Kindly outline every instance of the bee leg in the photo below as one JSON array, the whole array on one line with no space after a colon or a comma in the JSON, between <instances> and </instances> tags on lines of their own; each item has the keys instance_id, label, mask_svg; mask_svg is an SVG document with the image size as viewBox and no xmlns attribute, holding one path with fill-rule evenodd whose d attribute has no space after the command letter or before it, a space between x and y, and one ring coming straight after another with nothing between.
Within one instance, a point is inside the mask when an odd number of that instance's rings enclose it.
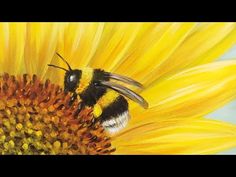
<instances>
[{"instance_id":1,"label":"bee leg","mask_svg":"<svg viewBox=\"0 0 236 177\"><path fill-rule=\"evenodd\" d=\"M94 117L93 118L90 126L94 126L99 120L100 122L100 117L102 113L102 108L101 107L98 103L94 105L93 110L93 115Z\"/></svg>"},{"instance_id":2,"label":"bee leg","mask_svg":"<svg viewBox=\"0 0 236 177\"><path fill-rule=\"evenodd\" d=\"M75 117L76 115L76 118L81 111L81 109L82 111L85 106L86 106L84 102L81 102L79 105L79 106L74 114Z\"/></svg>"},{"instance_id":3,"label":"bee leg","mask_svg":"<svg viewBox=\"0 0 236 177\"><path fill-rule=\"evenodd\" d=\"M76 99L77 98L77 94L75 93L73 93L72 97L71 97L69 102L69 106L71 106Z\"/></svg>"}]
</instances>

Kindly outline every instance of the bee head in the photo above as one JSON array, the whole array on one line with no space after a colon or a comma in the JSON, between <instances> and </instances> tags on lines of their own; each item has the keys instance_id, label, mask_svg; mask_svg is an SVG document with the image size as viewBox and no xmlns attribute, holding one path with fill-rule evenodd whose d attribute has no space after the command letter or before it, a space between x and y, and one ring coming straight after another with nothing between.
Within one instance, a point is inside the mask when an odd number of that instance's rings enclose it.
<instances>
[{"instance_id":1,"label":"bee head","mask_svg":"<svg viewBox=\"0 0 236 177\"><path fill-rule=\"evenodd\" d=\"M67 65L68 67L68 69L66 69L62 67L50 64L47 65L55 68L61 69L65 71L66 71L64 78L64 91L67 92L74 92L76 89L78 84L79 84L82 72L82 71L77 69L73 70L70 66L69 64L60 54L56 53Z\"/></svg>"},{"instance_id":2,"label":"bee head","mask_svg":"<svg viewBox=\"0 0 236 177\"><path fill-rule=\"evenodd\" d=\"M76 69L74 70L70 70L66 71L64 79L64 91L67 92L74 92L76 89L78 84L79 84L82 72L81 70Z\"/></svg>"}]
</instances>

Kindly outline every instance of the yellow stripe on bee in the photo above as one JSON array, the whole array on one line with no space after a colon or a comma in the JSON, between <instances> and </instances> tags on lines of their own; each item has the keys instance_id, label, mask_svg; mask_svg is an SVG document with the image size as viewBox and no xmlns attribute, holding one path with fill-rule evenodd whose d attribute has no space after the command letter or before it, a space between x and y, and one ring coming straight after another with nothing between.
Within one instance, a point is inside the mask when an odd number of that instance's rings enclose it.
<instances>
[{"instance_id":1,"label":"yellow stripe on bee","mask_svg":"<svg viewBox=\"0 0 236 177\"><path fill-rule=\"evenodd\" d=\"M115 101L115 100L119 95L118 93L112 90L108 89L107 88L107 92L99 99L95 105L94 104L93 111L94 117L98 117L102 114L102 110L108 106Z\"/></svg>"},{"instance_id":2,"label":"yellow stripe on bee","mask_svg":"<svg viewBox=\"0 0 236 177\"><path fill-rule=\"evenodd\" d=\"M99 104L103 109L105 108L115 101L115 100L119 95L117 92L109 89L107 89L107 92L98 100L97 104Z\"/></svg>"},{"instance_id":3,"label":"yellow stripe on bee","mask_svg":"<svg viewBox=\"0 0 236 177\"><path fill-rule=\"evenodd\" d=\"M91 68L83 68L82 71L82 73L79 85L76 90L76 93L79 94L83 92L90 84L93 77L93 69Z\"/></svg>"},{"instance_id":4,"label":"yellow stripe on bee","mask_svg":"<svg viewBox=\"0 0 236 177\"><path fill-rule=\"evenodd\" d=\"M100 105L99 104L95 104L93 108L93 114L95 118L99 117L102 113L102 109Z\"/></svg>"}]
</instances>

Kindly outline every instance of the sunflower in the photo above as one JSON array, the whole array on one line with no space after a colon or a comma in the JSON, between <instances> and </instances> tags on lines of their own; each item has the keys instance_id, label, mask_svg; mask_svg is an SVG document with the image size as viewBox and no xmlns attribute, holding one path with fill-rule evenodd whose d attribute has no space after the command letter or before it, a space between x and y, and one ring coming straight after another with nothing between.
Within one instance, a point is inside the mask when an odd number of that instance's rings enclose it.
<instances>
[{"instance_id":1,"label":"sunflower","mask_svg":"<svg viewBox=\"0 0 236 177\"><path fill-rule=\"evenodd\" d=\"M0 82L0 154L210 154L219 152L236 146L236 126L220 121L204 118L207 114L221 107L236 98L236 60L222 61L215 61L232 47L236 40L236 23L231 23L0 23L0 69L1 73ZM140 82L146 87L142 90L133 89L144 97L149 103L149 109L145 110L129 100L129 107L131 119L128 125L121 131L114 135L108 134L98 122L94 123L93 108L86 107L77 116L76 111L81 102L79 97L71 106L69 102L71 95L63 92L64 71L48 68L47 63L61 66L65 64L54 55L58 52L75 68L89 67L102 69L130 77Z\"/></svg>"}]
</instances>

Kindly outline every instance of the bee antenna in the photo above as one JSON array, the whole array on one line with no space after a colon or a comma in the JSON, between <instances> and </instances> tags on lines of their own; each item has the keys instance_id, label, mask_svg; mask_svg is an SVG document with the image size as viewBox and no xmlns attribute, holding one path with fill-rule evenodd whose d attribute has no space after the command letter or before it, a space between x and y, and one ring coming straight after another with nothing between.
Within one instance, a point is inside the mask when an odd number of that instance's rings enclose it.
<instances>
[{"instance_id":1,"label":"bee antenna","mask_svg":"<svg viewBox=\"0 0 236 177\"><path fill-rule=\"evenodd\" d=\"M67 72L68 70L64 68L54 65L50 64L47 65L55 68L61 69Z\"/></svg>"},{"instance_id":2,"label":"bee antenna","mask_svg":"<svg viewBox=\"0 0 236 177\"><path fill-rule=\"evenodd\" d=\"M67 65L69 69L69 70L73 70L72 69L69 64L60 54L56 52L56 53Z\"/></svg>"}]
</instances>

